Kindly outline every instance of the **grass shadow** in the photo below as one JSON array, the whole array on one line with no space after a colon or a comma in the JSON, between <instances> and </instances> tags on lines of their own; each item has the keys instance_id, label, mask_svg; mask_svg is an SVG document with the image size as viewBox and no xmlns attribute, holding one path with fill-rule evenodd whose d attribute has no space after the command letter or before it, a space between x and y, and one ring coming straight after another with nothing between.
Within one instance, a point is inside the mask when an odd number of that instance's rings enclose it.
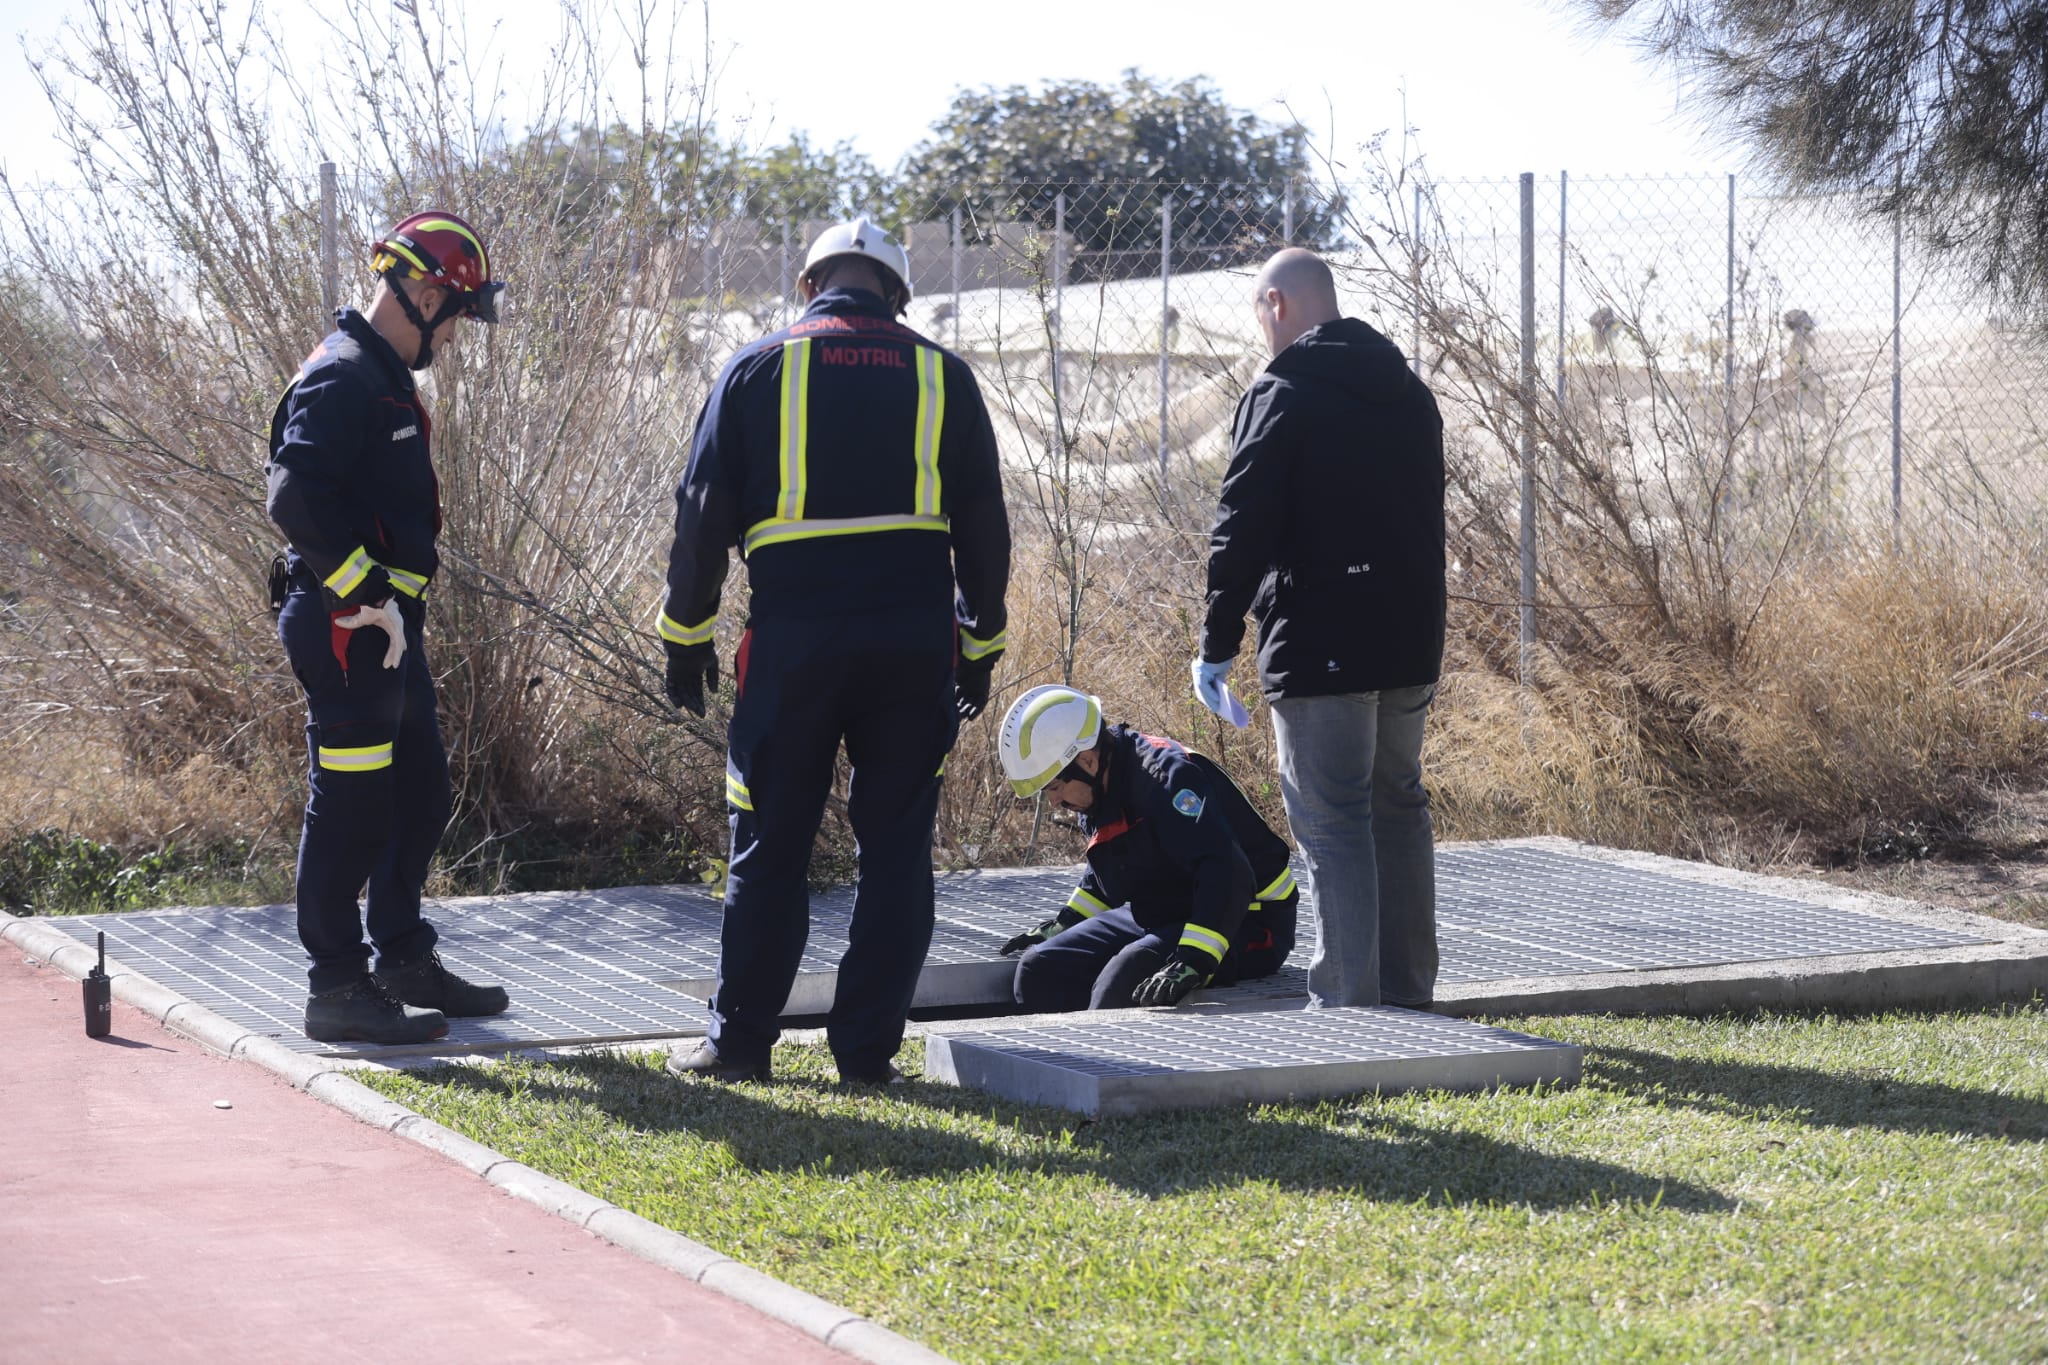
<instances>
[{"instance_id":1,"label":"grass shadow","mask_svg":"<svg viewBox=\"0 0 2048 1365\"><path fill-rule=\"evenodd\" d=\"M2028 1097L1936 1083L1900 1080L1880 1073L1833 1073L1773 1064L1697 1060L1632 1048L1601 1046L1586 1049L1585 1079L1629 1093L1657 1096L1662 1102L1740 1118L1788 1118L1817 1127L1881 1128L1908 1133L2003 1136L2014 1140L2040 1141L2048 1137L2048 1103Z\"/></svg>"},{"instance_id":2,"label":"grass shadow","mask_svg":"<svg viewBox=\"0 0 2048 1365\"><path fill-rule=\"evenodd\" d=\"M947 1086L914 1083L849 1102L847 1092L823 1080L789 1079L735 1086L680 1080L624 1054L560 1060L544 1071L511 1077L498 1069L455 1068L420 1078L510 1100L518 1095L598 1107L614 1122L640 1132L685 1132L722 1146L746 1169L763 1173L813 1171L830 1155L835 1174L877 1170L905 1180L947 1177L989 1169L1054 1176L1093 1176L1150 1199L1259 1182L1294 1192L1347 1194L1374 1202L1572 1207L1588 1201L1645 1203L1699 1212L1730 1211L1736 1203L1709 1187L1587 1158L1547 1153L1473 1132L1431 1128L1368 1112L1338 1129L1276 1118L1252 1108L1179 1111L1096 1122L1058 1109L1019 1105ZM1014 1140L978 1136L970 1130L994 1125L1014 1132ZM557 1071L573 1072L574 1079L548 1079Z\"/></svg>"}]
</instances>

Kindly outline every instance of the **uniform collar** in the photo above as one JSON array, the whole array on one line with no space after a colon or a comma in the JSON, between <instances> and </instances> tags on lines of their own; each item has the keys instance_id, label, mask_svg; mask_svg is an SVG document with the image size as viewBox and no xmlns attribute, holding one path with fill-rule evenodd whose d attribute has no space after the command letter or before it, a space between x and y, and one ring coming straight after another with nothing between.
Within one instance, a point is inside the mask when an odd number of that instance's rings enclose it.
<instances>
[{"instance_id":1,"label":"uniform collar","mask_svg":"<svg viewBox=\"0 0 2048 1365\"><path fill-rule=\"evenodd\" d=\"M362 313L351 307L344 307L336 313L337 328L355 340L365 352L378 360L403 395L410 398L415 388L414 374L397 354L394 347L374 327Z\"/></svg>"},{"instance_id":2,"label":"uniform collar","mask_svg":"<svg viewBox=\"0 0 2048 1365\"><path fill-rule=\"evenodd\" d=\"M1119 725L1105 728L1102 738L1103 755L1109 765L1108 776L1096 806L1084 814L1084 828L1091 833L1126 818L1132 811L1133 770L1137 767L1135 732Z\"/></svg>"},{"instance_id":3,"label":"uniform collar","mask_svg":"<svg viewBox=\"0 0 2048 1365\"><path fill-rule=\"evenodd\" d=\"M803 316L807 318L822 314L843 316L850 314L867 316L894 321L894 316L885 300L875 293L862 289L835 286L818 294L806 309Z\"/></svg>"}]
</instances>

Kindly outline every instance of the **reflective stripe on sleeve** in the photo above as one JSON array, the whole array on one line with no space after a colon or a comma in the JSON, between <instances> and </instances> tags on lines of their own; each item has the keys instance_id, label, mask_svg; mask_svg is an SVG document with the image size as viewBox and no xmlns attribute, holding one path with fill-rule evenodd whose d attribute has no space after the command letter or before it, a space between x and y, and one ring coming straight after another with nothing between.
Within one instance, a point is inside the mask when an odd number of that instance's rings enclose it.
<instances>
[{"instance_id":1,"label":"reflective stripe on sleeve","mask_svg":"<svg viewBox=\"0 0 2048 1365\"><path fill-rule=\"evenodd\" d=\"M1228 941L1221 935L1209 929L1189 922L1184 925L1179 945L1196 947L1210 954L1220 963L1228 950Z\"/></svg>"},{"instance_id":2,"label":"reflective stripe on sleeve","mask_svg":"<svg viewBox=\"0 0 2048 1365\"><path fill-rule=\"evenodd\" d=\"M960 633L960 651L963 658L970 661L982 659L993 653L1007 648L1007 631L999 631L993 637L986 640L980 639L963 629Z\"/></svg>"},{"instance_id":3,"label":"reflective stripe on sleeve","mask_svg":"<svg viewBox=\"0 0 2048 1365\"><path fill-rule=\"evenodd\" d=\"M664 641L685 646L705 644L712 640L716 618L716 614L695 626L685 626L677 622L664 611L658 617L658 632Z\"/></svg>"},{"instance_id":4,"label":"reflective stripe on sleeve","mask_svg":"<svg viewBox=\"0 0 2048 1365\"><path fill-rule=\"evenodd\" d=\"M362 584L375 564L369 555L366 546L357 546L335 571L323 580L324 585L338 597L345 597Z\"/></svg>"},{"instance_id":5,"label":"reflective stripe on sleeve","mask_svg":"<svg viewBox=\"0 0 2048 1365\"><path fill-rule=\"evenodd\" d=\"M729 770L726 775L726 797L729 804L742 810L753 811L750 790Z\"/></svg>"},{"instance_id":6,"label":"reflective stripe on sleeve","mask_svg":"<svg viewBox=\"0 0 2048 1365\"><path fill-rule=\"evenodd\" d=\"M409 597L416 598L420 597L429 581L426 576L386 566L385 570L394 588Z\"/></svg>"},{"instance_id":7,"label":"reflective stripe on sleeve","mask_svg":"<svg viewBox=\"0 0 2048 1365\"><path fill-rule=\"evenodd\" d=\"M1286 868L1274 881L1256 894L1258 900L1263 902L1280 900L1293 893L1296 888L1296 881L1290 867Z\"/></svg>"},{"instance_id":8,"label":"reflective stripe on sleeve","mask_svg":"<svg viewBox=\"0 0 2048 1365\"><path fill-rule=\"evenodd\" d=\"M377 745L358 747L318 747L318 760L320 768L338 772L367 772L391 767L393 760L393 741Z\"/></svg>"},{"instance_id":9,"label":"reflective stripe on sleeve","mask_svg":"<svg viewBox=\"0 0 2048 1365\"><path fill-rule=\"evenodd\" d=\"M1082 888L1077 888L1071 895L1067 905L1083 916L1090 917L1108 911L1111 907Z\"/></svg>"},{"instance_id":10,"label":"reflective stripe on sleeve","mask_svg":"<svg viewBox=\"0 0 2048 1365\"><path fill-rule=\"evenodd\" d=\"M779 517L758 522L747 530L743 542L743 553L750 554L763 546L802 539L902 530L949 531L949 521L943 517L884 515L854 518L793 520Z\"/></svg>"}]
</instances>

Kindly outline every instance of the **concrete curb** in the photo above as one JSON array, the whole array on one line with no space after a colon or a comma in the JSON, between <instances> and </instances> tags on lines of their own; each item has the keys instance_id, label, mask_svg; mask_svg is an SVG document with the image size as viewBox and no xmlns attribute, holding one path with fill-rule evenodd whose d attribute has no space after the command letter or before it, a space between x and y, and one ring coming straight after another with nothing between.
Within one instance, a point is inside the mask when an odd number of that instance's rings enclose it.
<instances>
[{"instance_id":1,"label":"concrete curb","mask_svg":"<svg viewBox=\"0 0 2048 1365\"><path fill-rule=\"evenodd\" d=\"M363 1086L330 1060L307 1057L250 1031L108 958L113 995L169 1030L225 1057L257 1065L354 1118L437 1153L498 1188L627 1251L760 1312L854 1358L875 1365L952 1365L948 1358L833 1303L794 1288L699 1243L511 1159ZM82 979L98 960L96 952L51 925L0 912L0 939L74 979Z\"/></svg>"}]
</instances>

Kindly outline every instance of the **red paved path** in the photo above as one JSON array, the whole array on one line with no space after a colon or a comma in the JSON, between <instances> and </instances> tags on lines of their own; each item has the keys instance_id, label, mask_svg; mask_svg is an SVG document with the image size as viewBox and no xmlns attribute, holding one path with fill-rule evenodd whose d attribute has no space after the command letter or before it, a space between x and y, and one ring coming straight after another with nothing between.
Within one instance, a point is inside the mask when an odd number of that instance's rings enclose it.
<instances>
[{"instance_id":1,"label":"red paved path","mask_svg":"<svg viewBox=\"0 0 2048 1365\"><path fill-rule=\"evenodd\" d=\"M115 1001L112 1039L86 1038L78 983L52 968L33 968L12 944L0 944L0 1241L10 1274L0 1362L306 1362L383 1359L450 1365L648 1360L846 1364L850 1358L785 1325L655 1266L495 1189L446 1159L334 1111L252 1064L219 1059Z\"/></svg>"}]
</instances>

